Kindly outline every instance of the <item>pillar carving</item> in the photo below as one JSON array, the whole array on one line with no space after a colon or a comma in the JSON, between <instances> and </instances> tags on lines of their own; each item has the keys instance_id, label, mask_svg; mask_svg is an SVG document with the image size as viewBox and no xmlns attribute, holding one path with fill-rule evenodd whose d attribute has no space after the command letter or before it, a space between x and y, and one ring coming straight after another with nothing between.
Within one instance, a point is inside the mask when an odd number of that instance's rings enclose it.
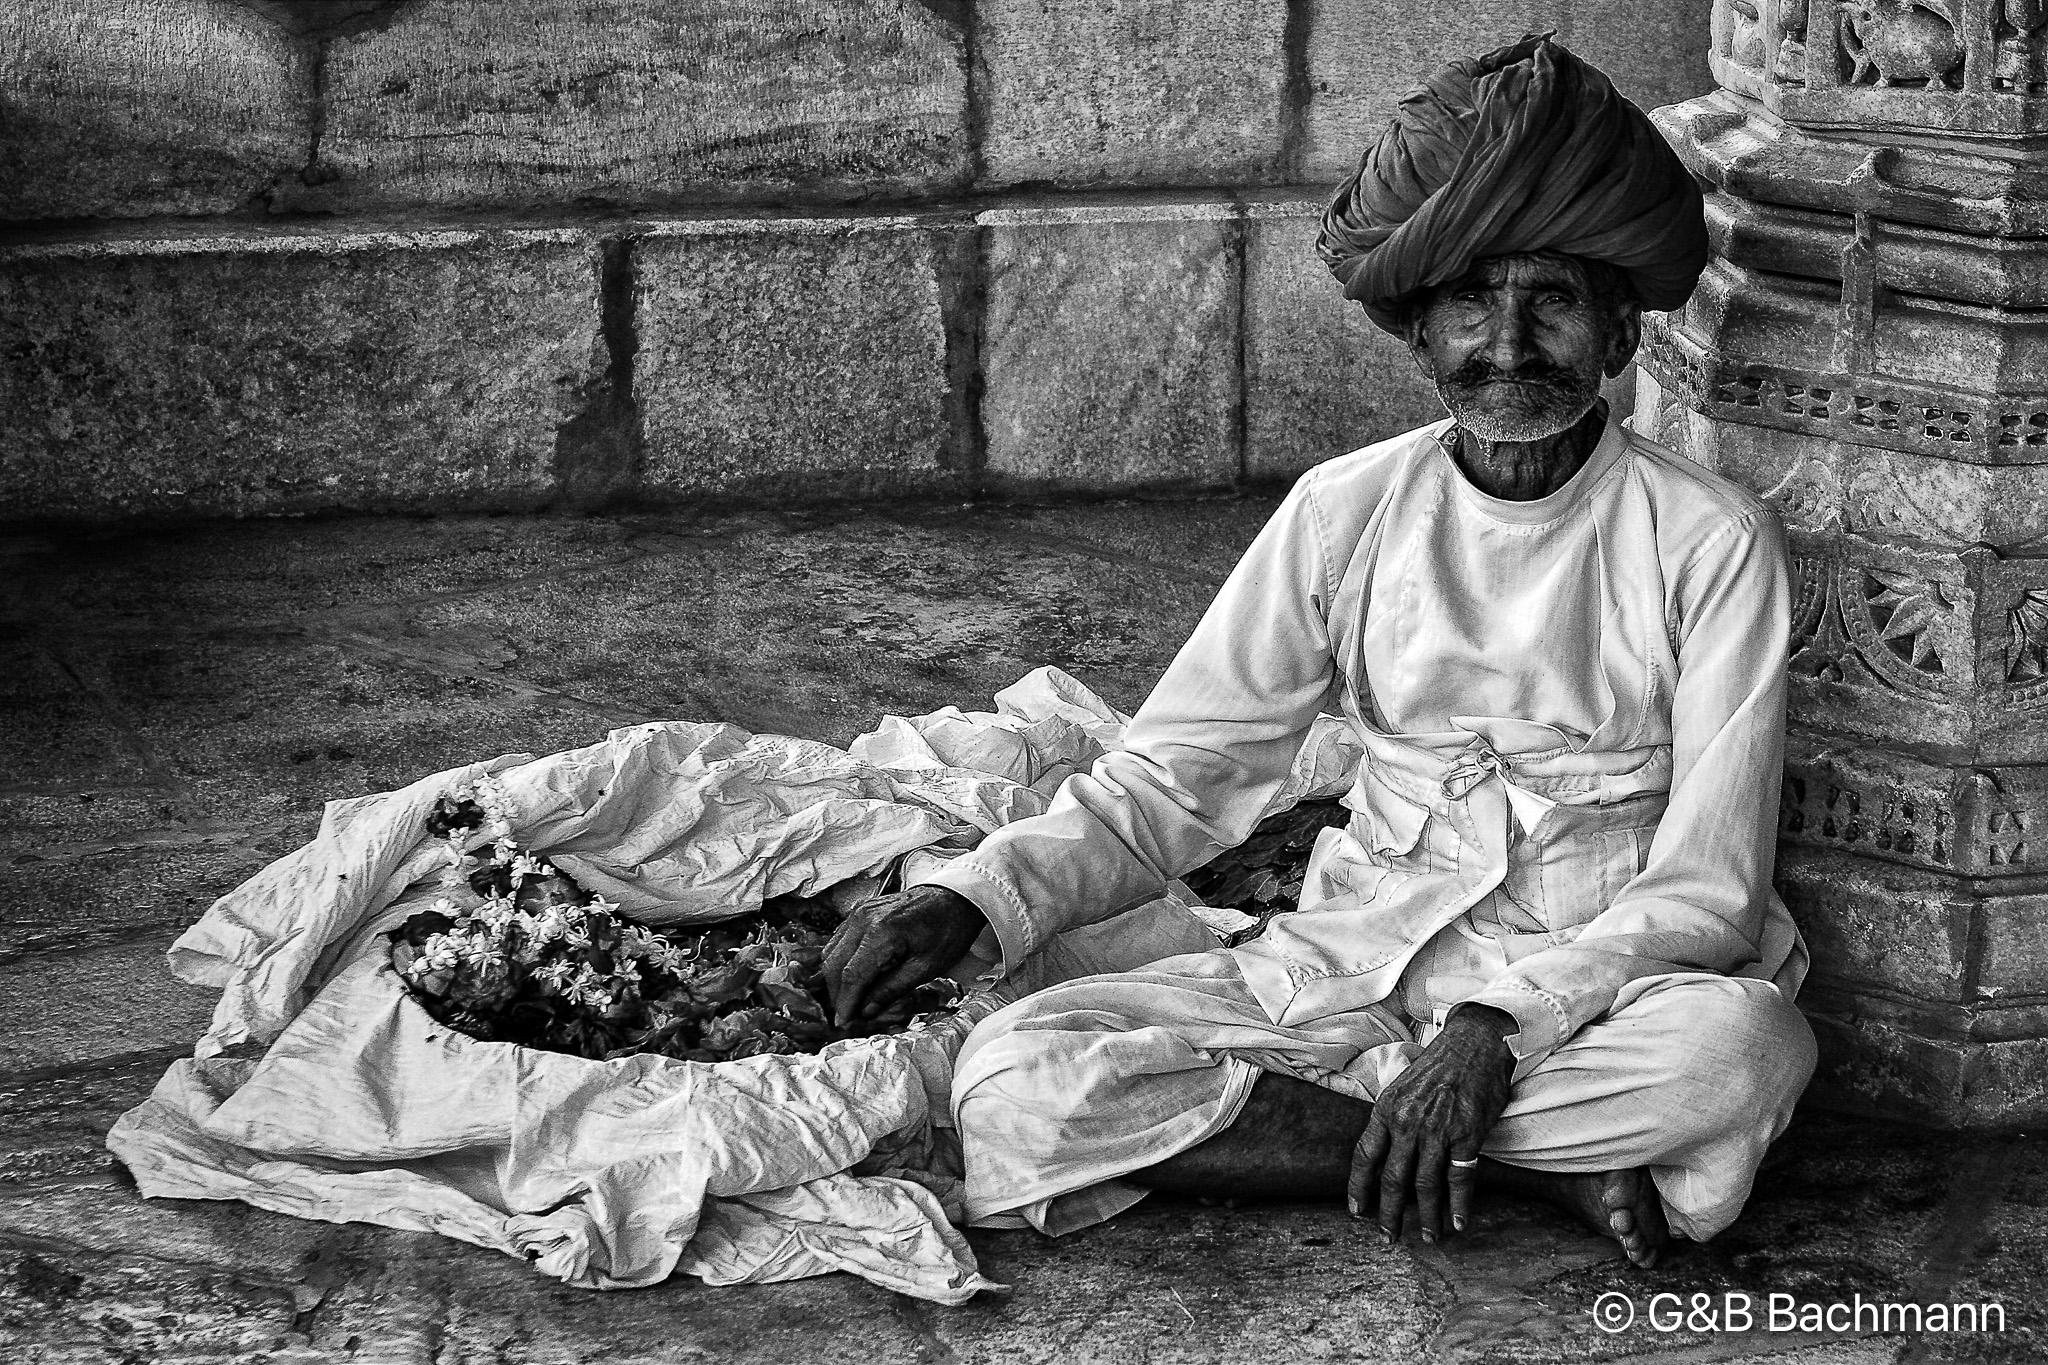
<instances>
[{"instance_id":1,"label":"pillar carving","mask_svg":"<svg viewBox=\"0 0 2048 1365\"><path fill-rule=\"evenodd\" d=\"M1658 125L1704 182L1714 257L1691 302L1647 326L1637 426L1766 497L1783 516L1795 551L1796 618L1789 660L1793 719L1781 821L1780 884L1816 951L1806 1003L1824 1043L1819 1093L1833 1101L1954 1124L2037 1122L2048 1115L2048 0L1714 0L1712 61L1719 91L1657 113Z\"/></svg>"}]
</instances>

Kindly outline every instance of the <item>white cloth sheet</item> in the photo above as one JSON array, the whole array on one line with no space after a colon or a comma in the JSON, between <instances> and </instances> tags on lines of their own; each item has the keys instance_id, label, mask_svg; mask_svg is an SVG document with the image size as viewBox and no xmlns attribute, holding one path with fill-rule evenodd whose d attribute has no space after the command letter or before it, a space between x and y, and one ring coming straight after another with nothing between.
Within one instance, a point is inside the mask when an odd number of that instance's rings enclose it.
<instances>
[{"instance_id":1,"label":"white cloth sheet","mask_svg":"<svg viewBox=\"0 0 2048 1365\"><path fill-rule=\"evenodd\" d=\"M1115 743L1124 719L1070 677L1045 668L1002 693L997 712L890 720L851 754L820 743L682 722L632 727L588 748L539 759L514 756L434 775L397 792L330 803L317 839L222 898L170 951L177 974L224 990L209 1033L108 1136L147 1196L236 1199L305 1217L426 1229L519 1255L572 1284L606 1288L654 1283L678 1268L721 1284L850 1270L903 1293L954 1304L989 1286L949 1219L960 1216L958 1154L947 1103L953 1055L970 1024L1010 996L978 994L960 1016L917 1033L834 1044L822 1054L709 1064L640 1057L605 1063L469 1039L437 1024L406 995L387 962L387 931L440 894L441 850L422 824L435 799L482 772L497 773L517 812L514 836L643 919L663 925L755 910L765 896L803 890L851 900L873 891L902 856L955 854L1017 814L1043 809L1052 786ZM1061 938L1012 975L1010 992L1214 945L1215 937L1180 903L1164 898L1132 914ZM271 1044L260 1061L221 1055L241 1043ZM1321 757L1325 786L1345 764L1341 745Z\"/></svg>"}]
</instances>

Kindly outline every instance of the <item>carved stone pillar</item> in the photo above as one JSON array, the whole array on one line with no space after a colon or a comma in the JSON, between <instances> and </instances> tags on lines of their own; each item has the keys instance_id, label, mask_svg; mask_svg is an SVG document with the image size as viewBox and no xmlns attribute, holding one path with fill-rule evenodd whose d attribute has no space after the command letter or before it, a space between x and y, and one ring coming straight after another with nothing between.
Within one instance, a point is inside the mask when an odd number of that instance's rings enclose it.
<instances>
[{"instance_id":1,"label":"carved stone pillar","mask_svg":"<svg viewBox=\"0 0 2048 1365\"><path fill-rule=\"evenodd\" d=\"M1791 534L1796 565L1790 745L1781 819L1780 884L1815 953L1803 1002L1822 1039L1821 1099L1962 1126L2048 1118L2048 0L1713 0L1715 93L1657 113L1661 128L1705 181L1716 255L1691 303L1648 328L1637 424L1776 504Z\"/></svg>"}]
</instances>

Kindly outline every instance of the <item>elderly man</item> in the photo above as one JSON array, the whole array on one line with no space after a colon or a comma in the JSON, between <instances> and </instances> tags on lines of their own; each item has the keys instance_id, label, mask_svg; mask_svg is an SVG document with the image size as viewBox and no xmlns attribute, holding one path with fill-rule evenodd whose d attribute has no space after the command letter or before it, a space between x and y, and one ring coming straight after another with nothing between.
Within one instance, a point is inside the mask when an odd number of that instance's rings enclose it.
<instances>
[{"instance_id":1,"label":"elderly man","mask_svg":"<svg viewBox=\"0 0 2048 1365\"><path fill-rule=\"evenodd\" d=\"M1169 879L1245 839L1280 788L1320 712L1342 713L1364 746L1345 828L1316 845L1299 908L1246 944L1053 986L986 1019L960 1054L954 1088L973 1220L1062 1232L1109 1216L1155 1188L1214 1195L1347 1196L1395 1238L1411 1197L1426 1241L1462 1228L1482 1183L1553 1198L1649 1266L1671 1231L1704 1240L1732 1221L1814 1065L1813 1037L1793 1003L1806 955L1770 880L1782 745L1788 583L1781 529L1756 498L1612 422L1597 391L1636 351L1641 309L1679 306L1705 264L1699 190L1647 121L1601 74L1545 38L1450 65L1411 96L1328 210L1320 250L1375 323L1404 337L1453 418L1319 466L1299 481L1128 729L1127 747L1067 782L1048 813L1006 828L920 885L856 913L833 943L826 968L842 1016L865 1015L952 965L988 927L1013 965L1060 933L1158 897Z\"/></svg>"}]
</instances>

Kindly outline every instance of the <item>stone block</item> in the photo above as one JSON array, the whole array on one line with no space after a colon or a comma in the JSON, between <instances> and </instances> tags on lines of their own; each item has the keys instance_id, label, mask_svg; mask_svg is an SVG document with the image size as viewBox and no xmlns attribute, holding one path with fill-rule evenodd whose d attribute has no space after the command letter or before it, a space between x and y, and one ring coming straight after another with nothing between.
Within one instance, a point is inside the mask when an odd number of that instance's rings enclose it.
<instances>
[{"instance_id":1,"label":"stone block","mask_svg":"<svg viewBox=\"0 0 2048 1365\"><path fill-rule=\"evenodd\" d=\"M1795 729L1787 737L1785 776L1779 814L1782 841L1946 872L1974 863L1973 847L1965 848L1971 822L1957 807L1968 777L1957 769L1870 745Z\"/></svg>"},{"instance_id":2,"label":"stone block","mask_svg":"<svg viewBox=\"0 0 2048 1365\"><path fill-rule=\"evenodd\" d=\"M1981 942L1977 979L1977 996L1982 1000L2004 1002L2015 996L2048 996L2048 894L1989 895L1980 902Z\"/></svg>"},{"instance_id":3,"label":"stone block","mask_svg":"<svg viewBox=\"0 0 2048 1365\"><path fill-rule=\"evenodd\" d=\"M1815 1074L1803 1102L1816 1107L1862 1113L1893 1120L1904 1119L1950 1128L1962 1126L1970 1119L1964 1091L1972 1060L1988 1045L1925 1037L1906 1028L1868 1017L1817 1015L1807 1008L1820 1052Z\"/></svg>"},{"instance_id":4,"label":"stone block","mask_svg":"<svg viewBox=\"0 0 2048 1365\"><path fill-rule=\"evenodd\" d=\"M580 232L341 233L16 247L0 250L0 412L0 506L8 517L86 520L171 514L236 515L310 511L534 506L554 491L558 432L608 366L599 331L597 253Z\"/></svg>"},{"instance_id":5,"label":"stone block","mask_svg":"<svg viewBox=\"0 0 2048 1365\"><path fill-rule=\"evenodd\" d=\"M1962 1003L1970 939L1971 903L1954 878L1796 846L1781 849L1775 881L1808 944L1815 971L1831 980L1889 989L1925 1001Z\"/></svg>"},{"instance_id":6,"label":"stone block","mask_svg":"<svg viewBox=\"0 0 2048 1365\"><path fill-rule=\"evenodd\" d=\"M1671 4L1664 0L1571 0L1569 13L1560 24L1560 38L1579 55L1603 69L1620 92L1646 111L1692 99L1715 88L1708 60L1710 44L1710 6L1703 4Z\"/></svg>"},{"instance_id":7,"label":"stone block","mask_svg":"<svg viewBox=\"0 0 2048 1365\"><path fill-rule=\"evenodd\" d=\"M1968 1078L1964 1095L1964 1122L1971 1127L2005 1129L2036 1125L2048 1118L2048 1039L2036 1038L1978 1044L1976 1063Z\"/></svg>"},{"instance_id":8,"label":"stone block","mask_svg":"<svg viewBox=\"0 0 2048 1365\"><path fill-rule=\"evenodd\" d=\"M981 355L985 381L981 410L987 443L986 475L997 486L1105 491L1153 486L1183 490L1230 485L1241 470L1239 336L1239 224L1224 204L1144 207L997 210L984 213L987 306Z\"/></svg>"},{"instance_id":9,"label":"stone block","mask_svg":"<svg viewBox=\"0 0 2048 1365\"><path fill-rule=\"evenodd\" d=\"M1790 535L1794 589L1790 674L1790 716L1795 724L1919 750L1932 759L1957 766L2029 766L2048 762L2048 730L2041 718L2048 701L2048 561L2025 555L2001 556L1988 546L1942 549L1895 538L1841 531L1825 534L1796 530Z\"/></svg>"},{"instance_id":10,"label":"stone block","mask_svg":"<svg viewBox=\"0 0 2048 1365\"><path fill-rule=\"evenodd\" d=\"M1682 312L1654 316L1645 336L1646 363L1693 411L1717 419L1950 461L2000 465L2048 463L2048 324L2041 310L1962 308L1949 303L1886 293L1873 309L1865 344L1869 355L1852 358L1837 327L1842 290L1840 284L1770 275L1715 259Z\"/></svg>"},{"instance_id":11,"label":"stone block","mask_svg":"<svg viewBox=\"0 0 2048 1365\"><path fill-rule=\"evenodd\" d=\"M1934 762L1919 753L1813 731L1795 724L1788 735L1784 790L1780 808L1780 836L1788 842L1967 876L1994 878L2048 871L2048 840L2042 837L2048 816L2048 767L2037 765L1975 766Z\"/></svg>"},{"instance_id":12,"label":"stone block","mask_svg":"<svg viewBox=\"0 0 2048 1365\"><path fill-rule=\"evenodd\" d=\"M1987 465L1939 459L1863 445L1827 435L1769 429L1737 422L1688 421L1683 441L1687 454L1771 501L1789 530L1822 533L1841 532L1909 540L1959 553L1980 542L2004 551L2022 549L2038 539L2048 522L2048 464ZM2048 445L2048 421L2039 436Z\"/></svg>"},{"instance_id":13,"label":"stone block","mask_svg":"<svg viewBox=\"0 0 2048 1365\"><path fill-rule=\"evenodd\" d=\"M1999 149L1995 138L1971 144L1954 125L1926 129L1937 136L1886 136L1885 174L1876 178L1856 174L1871 150L1870 142L1841 134L1841 124L1855 122L1836 89L1821 96L1832 103L1826 130L1810 133L1779 121L1751 100L1725 89L1658 112L1659 127L1697 176L1740 198L1836 214L1869 213L1884 223L1887 234L1895 224L1912 224L1981 236L2025 239L2048 236L2048 167L2035 157L2015 157ZM2048 122L2048 101L2021 100L2029 122ZM1920 94L1918 90L1892 92L1871 86L1862 94ZM1981 100L1978 108L1989 108L1999 101Z\"/></svg>"},{"instance_id":14,"label":"stone block","mask_svg":"<svg viewBox=\"0 0 2048 1365\"><path fill-rule=\"evenodd\" d=\"M1282 102L1288 64L1282 47L1288 7L1273 0L1252 4L1207 0L978 0L975 7L976 60L983 73L983 175L988 183L1050 182L1059 184L1202 185L1287 181Z\"/></svg>"},{"instance_id":15,"label":"stone block","mask_svg":"<svg viewBox=\"0 0 2048 1365\"><path fill-rule=\"evenodd\" d=\"M223 213L242 207L306 164L311 143L311 75L299 45L253 6L218 0L11 0L0 8L0 219L17 220Z\"/></svg>"},{"instance_id":16,"label":"stone block","mask_svg":"<svg viewBox=\"0 0 2048 1365\"><path fill-rule=\"evenodd\" d=\"M1307 69L1309 91L1303 179L1325 183L1346 177L1391 118L1401 98L1444 62L1511 44L1527 32L1555 30L1559 41L1606 72L1621 92L1646 109L1705 93L1714 86L1708 67L1708 6L1670 5L1651 0L1452 0L1431 6L1426 21L1400 0L1310 0Z\"/></svg>"},{"instance_id":17,"label":"stone block","mask_svg":"<svg viewBox=\"0 0 2048 1365\"><path fill-rule=\"evenodd\" d=\"M756 198L901 196L962 187L972 178L964 41L957 25L913 0L691 0L656 5L633 0L420 0L386 23L330 42L323 85L325 118L314 187L296 200L309 207L446 206L588 203L640 206Z\"/></svg>"},{"instance_id":18,"label":"stone block","mask_svg":"<svg viewBox=\"0 0 2048 1365\"><path fill-rule=\"evenodd\" d=\"M1275 197L1248 205L1245 276L1245 475L1252 480L1289 480L1313 465L1440 418L1444 413L1434 389L1415 365L1405 344L1371 324L1357 305L1349 301L1314 251L1323 199Z\"/></svg>"},{"instance_id":19,"label":"stone block","mask_svg":"<svg viewBox=\"0 0 2048 1365\"><path fill-rule=\"evenodd\" d=\"M2048 307L2048 261L2036 240L1972 235L1888 222L1876 229L1873 277L1882 289L2006 308ZM1844 252L1855 243L1857 219L1853 212L1821 213L1756 202L1717 192L1706 198L1706 217L1714 254L1752 270L1824 280L1841 280Z\"/></svg>"},{"instance_id":20,"label":"stone block","mask_svg":"<svg viewBox=\"0 0 2048 1365\"><path fill-rule=\"evenodd\" d=\"M925 229L900 219L704 223L673 226L638 243L639 315L635 385L647 445L642 490L655 497L755 494L799 497L949 489L965 486L955 456L944 301L956 234Z\"/></svg>"}]
</instances>

